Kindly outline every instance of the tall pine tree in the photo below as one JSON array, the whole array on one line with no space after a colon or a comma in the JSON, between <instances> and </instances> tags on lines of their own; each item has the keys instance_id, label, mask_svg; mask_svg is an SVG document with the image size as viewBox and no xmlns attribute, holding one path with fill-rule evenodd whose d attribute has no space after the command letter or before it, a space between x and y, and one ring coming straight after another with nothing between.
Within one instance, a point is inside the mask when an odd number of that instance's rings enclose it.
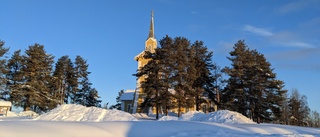
<instances>
[{"instance_id":1,"label":"tall pine tree","mask_svg":"<svg viewBox=\"0 0 320 137\"><path fill-rule=\"evenodd\" d=\"M282 81L276 79L276 75L271 68L271 64L266 60L263 54L259 53L255 50L251 50L245 45L244 41L238 41L234 47L234 51L230 52L231 57L227 57L232 63L232 67L227 67L223 70L231 77L228 79L228 83L223 93L223 101L227 108L232 110L237 111L259 123L264 121L269 122L280 118L281 114L281 109L282 103L285 98L283 96L286 92L286 90L283 90L284 84Z\"/></svg>"},{"instance_id":2,"label":"tall pine tree","mask_svg":"<svg viewBox=\"0 0 320 137\"><path fill-rule=\"evenodd\" d=\"M94 101L96 105L100 106L100 100L98 100L99 96L96 94L98 93L96 89L92 89L91 87L92 83L90 83L89 78L89 74L92 73L88 71L88 69L89 65L88 65L86 60L84 60L81 56L77 56L75 60L75 75L77 79L78 86L76 91L74 94L74 100L73 98L74 103L79 104L86 106L91 106ZM90 96L94 96L95 97L90 97Z\"/></svg>"},{"instance_id":3,"label":"tall pine tree","mask_svg":"<svg viewBox=\"0 0 320 137\"><path fill-rule=\"evenodd\" d=\"M56 107L58 101L54 97L54 93L50 89L50 84L53 78L51 77L52 72L52 64L54 63L53 58L54 58L51 54L47 54L45 50L43 45L35 44L31 46L30 45L28 50L26 50L26 54L23 58L25 67L22 68L24 78L23 76L24 83L21 88L25 91L24 97L25 97L23 109L28 110L30 109L36 112L46 111Z\"/></svg>"},{"instance_id":4,"label":"tall pine tree","mask_svg":"<svg viewBox=\"0 0 320 137\"><path fill-rule=\"evenodd\" d=\"M23 72L22 70L25 65L23 64L25 63L22 56L21 54L20 56L21 50L16 50L18 51L15 51L11 58L8 60L7 65L6 64L8 70L6 75L7 81L8 79L7 85L10 91L10 99L15 106L23 107L25 102L25 95L26 91L22 90L24 89L22 88L25 82L23 78L24 73Z\"/></svg>"},{"instance_id":5,"label":"tall pine tree","mask_svg":"<svg viewBox=\"0 0 320 137\"><path fill-rule=\"evenodd\" d=\"M73 63L70 58L67 55L60 58L59 58L55 66L55 70L53 74L54 80L55 78L54 84L55 86L53 87L56 92L55 95L59 100L59 104L63 104L65 103L69 104L71 101L73 93L75 93L75 90L77 86L77 80L75 75L75 71Z\"/></svg>"},{"instance_id":6,"label":"tall pine tree","mask_svg":"<svg viewBox=\"0 0 320 137\"><path fill-rule=\"evenodd\" d=\"M4 46L5 42L0 40L0 99L8 100L9 98L9 92L7 88L6 87L7 80L5 76L5 75L7 72L6 63L7 59L3 56L8 52L9 48L5 48Z\"/></svg>"}]
</instances>

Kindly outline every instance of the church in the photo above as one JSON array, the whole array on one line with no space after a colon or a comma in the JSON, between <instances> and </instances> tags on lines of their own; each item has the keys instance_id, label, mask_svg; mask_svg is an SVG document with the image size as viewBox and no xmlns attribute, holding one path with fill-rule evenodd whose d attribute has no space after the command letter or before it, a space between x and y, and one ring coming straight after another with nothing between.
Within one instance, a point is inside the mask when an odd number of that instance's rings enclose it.
<instances>
[{"instance_id":1,"label":"church","mask_svg":"<svg viewBox=\"0 0 320 137\"><path fill-rule=\"evenodd\" d=\"M139 77L136 82L136 89L134 90L127 90L122 94L120 98L121 102L121 106L122 110L133 114L136 113L143 113L148 112L151 110L154 114L155 112L155 108L152 109L148 110L141 110L141 105L146 97L145 93L143 92L143 88L141 88L141 83L145 80L144 77ZM139 69L146 65L150 60L151 59L148 59L144 58L145 52L148 51L152 53L154 53L156 48L157 48L157 41L154 34L154 13L152 10L151 15L150 27L148 37L145 43L145 49L140 53L136 56L134 58L138 63L138 69ZM206 103L202 104L203 112L207 112L206 108L213 107L214 107L213 102L212 104L210 100L209 103ZM183 108L181 109L183 113L187 112L188 111L195 111L195 107L191 107L193 108ZM177 112L177 109L172 109L174 110L169 110L174 113ZM169 92L174 92L174 90L173 90Z\"/></svg>"}]
</instances>

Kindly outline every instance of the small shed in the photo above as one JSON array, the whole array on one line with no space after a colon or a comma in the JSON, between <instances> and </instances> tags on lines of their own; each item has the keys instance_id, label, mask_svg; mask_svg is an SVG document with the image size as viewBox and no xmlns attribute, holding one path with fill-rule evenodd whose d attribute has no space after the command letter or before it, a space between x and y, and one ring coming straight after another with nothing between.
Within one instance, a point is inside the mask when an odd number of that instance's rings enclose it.
<instances>
[{"instance_id":1,"label":"small shed","mask_svg":"<svg viewBox=\"0 0 320 137\"><path fill-rule=\"evenodd\" d=\"M0 100L0 116L7 116L8 112L10 109L12 105L13 104L9 101L4 101Z\"/></svg>"},{"instance_id":2,"label":"small shed","mask_svg":"<svg viewBox=\"0 0 320 137\"><path fill-rule=\"evenodd\" d=\"M126 90L121 96L120 98L121 102L121 110L127 112L131 113L130 112L130 111L132 108L132 103L135 91L136 90Z\"/></svg>"}]
</instances>

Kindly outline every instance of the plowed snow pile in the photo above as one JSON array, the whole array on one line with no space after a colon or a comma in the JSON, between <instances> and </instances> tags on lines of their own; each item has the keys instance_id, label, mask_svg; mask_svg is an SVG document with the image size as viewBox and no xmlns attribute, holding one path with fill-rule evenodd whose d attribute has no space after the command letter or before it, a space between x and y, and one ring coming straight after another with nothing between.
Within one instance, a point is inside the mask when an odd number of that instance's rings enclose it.
<instances>
[{"instance_id":1,"label":"plowed snow pile","mask_svg":"<svg viewBox=\"0 0 320 137\"><path fill-rule=\"evenodd\" d=\"M64 104L54 109L49 112L39 116L39 117L35 118L35 120L54 121L86 121L91 122L112 121L137 121L136 117L135 119L131 114L121 111L117 110L107 110L99 108L93 107L87 107L79 105L69 104Z\"/></svg>"},{"instance_id":2,"label":"plowed snow pile","mask_svg":"<svg viewBox=\"0 0 320 137\"><path fill-rule=\"evenodd\" d=\"M159 121L177 120L186 121L194 121L211 122L216 123L235 124L257 124L250 119L237 112L225 110L219 110L221 111L213 112L206 114L202 112L195 111L191 111L182 115L180 118L176 119L172 117L168 117L166 116L159 119Z\"/></svg>"}]
</instances>

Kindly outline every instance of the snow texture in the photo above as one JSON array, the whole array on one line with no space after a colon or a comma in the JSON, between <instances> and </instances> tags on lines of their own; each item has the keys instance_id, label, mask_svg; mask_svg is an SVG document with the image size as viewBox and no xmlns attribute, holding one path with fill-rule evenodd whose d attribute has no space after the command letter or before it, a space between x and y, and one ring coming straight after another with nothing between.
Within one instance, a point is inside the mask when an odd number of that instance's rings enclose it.
<instances>
[{"instance_id":1,"label":"snow texture","mask_svg":"<svg viewBox=\"0 0 320 137\"><path fill-rule=\"evenodd\" d=\"M22 111L24 112L20 112L19 115L21 117L31 118L35 118L39 116L38 114L32 111Z\"/></svg>"},{"instance_id":2,"label":"snow texture","mask_svg":"<svg viewBox=\"0 0 320 137\"><path fill-rule=\"evenodd\" d=\"M159 119L157 120L160 121L177 121L178 119L178 117L172 116L164 116Z\"/></svg>"},{"instance_id":3,"label":"snow texture","mask_svg":"<svg viewBox=\"0 0 320 137\"><path fill-rule=\"evenodd\" d=\"M320 137L320 129L314 128L292 126L272 124L247 124L252 122L240 114L232 111L222 111L206 114L199 112L190 112L185 114L178 119L177 117L162 117L162 119L166 121L145 120L144 118L149 118L144 114L136 114L137 117L143 118L139 121L129 114L128 113L116 110L108 110L92 107L86 107L78 105L62 105L49 112L40 116L33 120L21 115L24 114L34 114L31 112L24 112L19 114L20 116L10 113L12 117L0 117L0 137L217 137L265 137ZM245 124L238 124L240 123L247 123Z\"/></svg>"},{"instance_id":4,"label":"snow texture","mask_svg":"<svg viewBox=\"0 0 320 137\"><path fill-rule=\"evenodd\" d=\"M64 104L54 109L49 112L39 116L39 117L35 118L35 120L52 121L83 121L92 122L111 121L137 121L137 119L130 114L122 111L116 110L109 110L93 107L87 107L79 105Z\"/></svg>"},{"instance_id":5,"label":"snow texture","mask_svg":"<svg viewBox=\"0 0 320 137\"><path fill-rule=\"evenodd\" d=\"M206 114L202 112L195 111L191 111L184 114L182 114L182 116L178 118L173 116L164 116L159 119L159 121L170 121L174 120L187 121L193 121L210 122L214 123L231 124L257 124L250 119L237 112L230 111L226 110L219 110L221 111L213 112Z\"/></svg>"},{"instance_id":6,"label":"snow texture","mask_svg":"<svg viewBox=\"0 0 320 137\"><path fill-rule=\"evenodd\" d=\"M121 95L120 100L124 101L125 100L133 100L134 95L135 91L136 90L126 90L126 92L125 92Z\"/></svg>"}]
</instances>

